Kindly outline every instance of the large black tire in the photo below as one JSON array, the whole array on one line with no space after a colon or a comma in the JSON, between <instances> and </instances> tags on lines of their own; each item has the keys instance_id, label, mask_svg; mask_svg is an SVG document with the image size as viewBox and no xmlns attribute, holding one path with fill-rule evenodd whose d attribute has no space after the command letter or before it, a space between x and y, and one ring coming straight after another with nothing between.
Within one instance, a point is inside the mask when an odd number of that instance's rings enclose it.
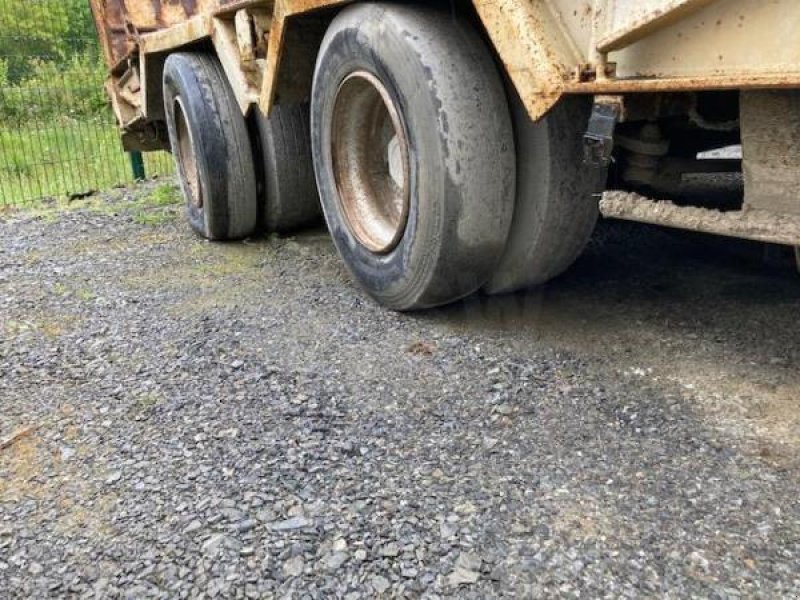
<instances>
[{"instance_id":1,"label":"large black tire","mask_svg":"<svg viewBox=\"0 0 800 600\"><path fill-rule=\"evenodd\" d=\"M261 221L265 230L269 232L287 232L318 220L321 213L314 173L309 127L309 108L307 104L275 105L268 120L258 108L253 111L258 139L258 154L262 164L262 187L260 194Z\"/></svg>"},{"instance_id":2,"label":"large black tire","mask_svg":"<svg viewBox=\"0 0 800 600\"><path fill-rule=\"evenodd\" d=\"M165 63L163 79L165 109L167 126L181 186L186 199L188 219L193 231L210 240L232 240L247 237L254 232L257 220L257 203L255 170L251 145L245 121L219 62L214 56L203 53L181 53L170 54Z\"/></svg>"},{"instance_id":3,"label":"large black tire","mask_svg":"<svg viewBox=\"0 0 800 600\"><path fill-rule=\"evenodd\" d=\"M511 121L501 77L483 40L466 21L431 8L383 3L353 5L339 13L324 36L315 71L311 107L311 127L315 169L323 210L336 247L360 285L380 304L396 310L419 309L449 303L475 292L487 281L502 253L514 210L515 160ZM393 239L374 237L365 218L363 229L355 226L359 208L352 208L349 194L340 194L342 180L352 184L351 177L372 177L355 159L362 140L343 135L339 163L358 167L335 172L333 143L334 111L345 125L355 118L356 126L341 129L358 137L377 127L377 113L363 111L368 94L381 95L386 113L393 113L394 136L385 148L375 148L376 156L366 161L391 175L406 204L395 221L400 224ZM392 144L396 141L402 164L403 178L392 175ZM358 190L373 191L387 187L372 187L369 181ZM375 200L363 192L357 199L361 203ZM351 95L354 99L352 111L342 96Z\"/></svg>"},{"instance_id":4,"label":"large black tire","mask_svg":"<svg viewBox=\"0 0 800 600\"><path fill-rule=\"evenodd\" d=\"M581 97L568 97L561 100L546 117L536 123L531 120L516 93L511 91L517 154L517 195L514 219L503 256L483 290L490 294L506 293L542 284L563 273L580 255L590 238L598 217L598 199L592 196L602 190L606 172L584 165L582 141L591 111L591 100Z\"/></svg>"}]
</instances>

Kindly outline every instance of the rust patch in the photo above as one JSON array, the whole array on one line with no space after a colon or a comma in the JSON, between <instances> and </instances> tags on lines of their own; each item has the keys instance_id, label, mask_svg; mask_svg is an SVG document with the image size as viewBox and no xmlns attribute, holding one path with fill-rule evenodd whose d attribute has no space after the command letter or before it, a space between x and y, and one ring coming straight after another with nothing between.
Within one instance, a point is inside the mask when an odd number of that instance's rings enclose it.
<instances>
[{"instance_id":1,"label":"rust patch","mask_svg":"<svg viewBox=\"0 0 800 600\"><path fill-rule=\"evenodd\" d=\"M492 1L488 0L475 0L474 5L503 64L531 118L537 120L546 114L562 95L565 80L570 76L569 64L578 64L579 59L545 3L522 3L515 0Z\"/></svg>"},{"instance_id":2,"label":"rust patch","mask_svg":"<svg viewBox=\"0 0 800 600\"><path fill-rule=\"evenodd\" d=\"M161 0L150 0L152 12L155 22L159 27L163 27L164 23L161 13Z\"/></svg>"},{"instance_id":3,"label":"rust patch","mask_svg":"<svg viewBox=\"0 0 800 600\"><path fill-rule=\"evenodd\" d=\"M176 48L207 37L211 34L211 18L204 16L198 16L166 29L144 35L141 39L141 49L144 54L163 52Z\"/></svg>"},{"instance_id":4,"label":"rust patch","mask_svg":"<svg viewBox=\"0 0 800 600\"><path fill-rule=\"evenodd\" d=\"M708 90L764 89L791 89L800 87L800 71L792 72L725 74L711 73L705 76L664 78L652 77L590 81L586 82L575 81L565 82L563 86L563 92L569 94L608 94L633 93L678 92Z\"/></svg>"},{"instance_id":5,"label":"rust patch","mask_svg":"<svg viewBox=\"0 0 800 600\"><path fill-rule=\"evenodd\" d=\"M532 120L542 118L563 94L613 94L800 87L800 66L790 51L765 63L763 57L753 61L728 56L733 49L728 45L712 53L714 60L706 60L703 47L684 38L671 45L663 41L647 53L629 49L612 54L606 66L604 51L663 37L675 25L678 38L696 28L712 42L720 39L718 16L703 26L700 10L715 11L713 0L665 0L657 10L620 12L622 19L612 24L611 33L603 28L608 16L604 2L593 8L586 1L522 2L518 0L473 0L474 6L492 44ZM292 17L347 5L353 0L90 0L107 63L111 66L124 64L132 58L142 33L168 31L189 21L195 16L229 15L238 8L253 7L272 14L265 64L258 66L258 77L245 76L238 85L248 90L244 97L249 104L255 95L249 87L257 86L259 108L268 113L279 92L295 95L285 84L283 71L289 69L287 57L308 53L315 54L318 48L307 42L297 42L292 34L297 24ZM759 25L750 25L752 37L777 18L800 19L800 11L782 15L779 7L765 4L759 11ZM682 57L675 48L693 48L687 63L692 69L675 67L673 63ZM175 39L168 35L163 38L162 51L172 50ZM580 36L593 26L591 44ZM226 72L238 71L229 64ZM565 13L574 13L574 18L565 18Z\"/></svg>"},{"instance_id":6,"label":"rust patch","mask_svg":"<svg viewBox=\"0 0 800 600\"><path fill-rule=\"evenodd\" d=\"M112 67L129 58L138 44L138 39L141 34L158 31L183 22L201 12L210 1L217 5L216 0L91 0L91 6L98 34L107 64Z\"/></svg>"}]
</instances>

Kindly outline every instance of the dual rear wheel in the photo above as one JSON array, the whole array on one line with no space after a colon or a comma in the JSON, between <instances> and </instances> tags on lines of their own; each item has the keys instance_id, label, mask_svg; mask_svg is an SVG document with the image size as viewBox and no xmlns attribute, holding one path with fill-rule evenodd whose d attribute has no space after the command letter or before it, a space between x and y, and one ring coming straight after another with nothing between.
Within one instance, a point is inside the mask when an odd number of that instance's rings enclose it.
<instances>
[{"instance_id":1,"label":"dual rear wheel","mask_svg":"<svg viewBox=\"0 0 800 600\"><path fill-rule=\"evenodd\" d=\"M312 168L307 105L276 107L271 118L267 119L256 109L249 124L243 117L219 61L209 53L173 53L165 62L163 81L166 122L179 179L186 202L188 221L195 232L209 240L236 240L250 236L258 230L283 231L295 229L319 217L320 212Z\"/></svg>"},{"instance_id":2,"label":"dual rear wheel","mask_svg":"<svg viewBox=\"0 0 800 600\"><path fill-rule=\"evenodd\" d=\"M263 180L266 227L279 231L285 222L301 226L320 205L336 248L360 285L378 302L396 310L412 310L449 303L480 290L501 293L536 285L560 274L575 260L589 238L598 214L592 196L600 177L581 167L581 139L590 107L579 97L560 103L542 122L532 123L518 98L507 90L489 49L470 23L429 7L365 2L345 8L333 19L319 50L312 90L309 119L303 107L278 107L274 117L259 121L255 156L262 155L263 172L246 161L247 129L218 63L208 55L176 54L167 59L164 79L168 126L192 225L201 234L216 240L252 234L258 219L258 182ZM191 102L203 127L181 126ZM202 75L182 86L174 83L184 71L196 72L199 65Z\"/></svg>"}]
</instances>

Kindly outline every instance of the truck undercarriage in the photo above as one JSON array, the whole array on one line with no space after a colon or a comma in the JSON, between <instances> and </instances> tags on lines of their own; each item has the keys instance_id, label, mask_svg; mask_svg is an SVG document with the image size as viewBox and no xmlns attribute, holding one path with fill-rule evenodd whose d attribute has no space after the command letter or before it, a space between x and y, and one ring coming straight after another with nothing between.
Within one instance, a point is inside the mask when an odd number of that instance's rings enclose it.
<instances>
[{"instance_id":1,"label":"truck undercarriage","mask_svg":"<svg viewBox=\"0 0 800 600\"><path fill-rule=\"evenodd\" d=\"M128 149L174 151L194 230L210 239L244 238L260 226L276 231L297 227L319 214L319 201L339 251L364 288L379 302L396 309L422 308L452 301L480 289L494 294L547 282L570 265L587 240L599 212L606 216L800 247L800 44L800 6L788 0L765 3L752 0L555 0L537 3L506 0L417 4L331 0L183 0L179 2L91 0L109 71L107 88ZM716 198L681 201L678 193L684 178L711 174L741 178L741 194L721 202ZM253 160L221 160L250 146ZM222 123L216 137L204 129L210 121ZM722 155L707 152L728 146Z\"/></svg>"}]
</instances>

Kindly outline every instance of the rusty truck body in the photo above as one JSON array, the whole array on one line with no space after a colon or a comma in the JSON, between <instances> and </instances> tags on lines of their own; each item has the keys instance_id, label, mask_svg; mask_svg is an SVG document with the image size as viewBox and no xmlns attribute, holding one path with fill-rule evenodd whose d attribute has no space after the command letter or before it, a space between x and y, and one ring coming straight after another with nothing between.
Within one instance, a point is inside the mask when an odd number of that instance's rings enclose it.
<instances>
[{"instance_id":1,"label":"rusty truck body","mask_svg":"<svg viewBox=\"0 0 800 600\"><path fill-rule=\"evenodd\" d=\"M358 282L380 303L402 311L452 302L476 291L502 293L540 284L562 273L581 252L600 213L608 216L800 247L800 4L793 0L457 0L434 2L353 2L349 0L90 0L109 71L107 88L127 150L172 150L194 230L212 239L245 237L260 228L280 231L297 227L323 213L337 248ZM695 173L741 173L742 194L727 203L675 200L685 176ZM704 152L726 146L741 147L741 155L702 159Z\"/></svg>"}]
</instances>

